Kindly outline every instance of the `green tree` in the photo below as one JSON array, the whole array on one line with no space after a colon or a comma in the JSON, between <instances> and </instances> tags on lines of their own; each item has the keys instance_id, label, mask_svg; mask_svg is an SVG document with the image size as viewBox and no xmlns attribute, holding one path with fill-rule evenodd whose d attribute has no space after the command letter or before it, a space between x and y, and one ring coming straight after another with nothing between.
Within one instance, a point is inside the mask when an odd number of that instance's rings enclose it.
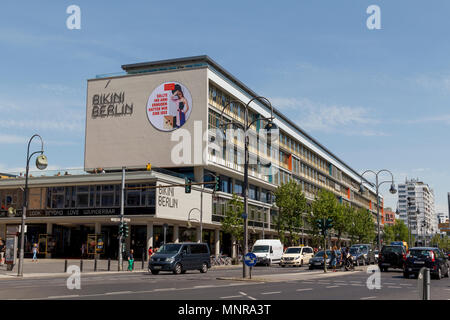
<instances>
[{"instance_id":1,"label":"green tree","mask_svg":"<svg viewBox=\"0 0 450 320\"><path fill-rule=\"evenodd\" d=\"M347 219L346 217L351 214L351 212L352 208L347 204L340 204L337 209L333 218L333 228L337 235L338 241L339 243L343 235L347 232L348 224Z\"/></svg>"},{"instance_id":2,"label":"green tree","mask_svg":"<svg viewBox=\"0 0 450 320\"><path fill-rule=\"evenodd\" d=\"M372 243L375 237L375 224L373 218L371 214L367 209L361 208L358 209L352 208L348 210L348 215L346 216L347 232L350 238L352 243L358 241L359 243L364 242Z\"/></svg>"},{"instance_id":3,"label":"green tree","mask_svg":"<svg viewBox=\"0 0 450 320\"><path fill-rule=\"evenodd\" d=\"M301 189L302 186L292 180L278 187L275 192L276 205L278 208L278 217L276 220L279 235L285 245L291 245L298 244L300 237L299 230L303 224L303 214L307 209L307 203L306 198ZM288 235L284 236L287 231Z\"/></svg>"},{"instance_id":4,"label":"green tree","mask_svg":"<svg viewBox=\"0 0 450 320\"><path fill-rule=\"evenodd\" d=\"M307 220L310 227L310 232L314 240L315 237L321 238L320 231L316 225L316 220L321 219L334 219L338 214L339 204L334 194L322 188L317 194L314 201L312 202L311 209L307 216Z\"/></svg>"},{"instance_id":5,"label":"green tree","mask_svg":"<svg viewBox=\"0 0 450 320\"><path fill-rule=\"evenodd\" d=\"M242 215L244 212L244 206L243 202L240 197L235 194L234 193L232 199L228 201L224 218L222 221L222 228L224 232L232 235L240 246L243 247L243 240L244 232L243 228L244 222Z\"/></svg>"}]
</instances>

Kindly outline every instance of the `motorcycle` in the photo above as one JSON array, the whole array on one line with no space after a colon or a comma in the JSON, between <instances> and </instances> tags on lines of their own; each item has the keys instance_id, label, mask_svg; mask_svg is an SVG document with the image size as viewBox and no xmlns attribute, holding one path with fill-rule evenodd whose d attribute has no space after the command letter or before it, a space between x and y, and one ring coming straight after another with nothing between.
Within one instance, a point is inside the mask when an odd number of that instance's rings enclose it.
<instances>
[{"instance_id":1,"label":"motorcycle","mask_svg":"<svg viewBox=\"0 0 450 320\"><path fill-rule=\"evenodd\" d=\"M346 258L344 263L344 267L346 271L354 270L354 262L353 258L349 253Z\"/></svg>"}]
</instances>

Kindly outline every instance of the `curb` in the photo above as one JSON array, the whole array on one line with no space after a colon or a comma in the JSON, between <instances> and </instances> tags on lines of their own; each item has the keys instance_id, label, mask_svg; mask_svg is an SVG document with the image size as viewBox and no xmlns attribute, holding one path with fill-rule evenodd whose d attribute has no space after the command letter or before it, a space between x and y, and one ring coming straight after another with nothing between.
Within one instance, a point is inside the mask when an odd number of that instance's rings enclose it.
<instances>
[{"instance_id":1,"label":"curb","mask_svg":"<svg viewBox=\"0 0 450 320\"><path fill-rule=\"evenodd\" d=\"M66 277L71 274L69 273L32 273L28 274L24 274L23 277L19 277L15 274L7 275L0 275L0 280L11 279L15 279L36 278L57 277ZM145 270L140 270L136 271L136 270L131 272L127 271L122 271L90 272L82 272L81 275L101 275L110 274L108 275L115 274L125 274L142 273L146 273L149 271Z\"/></svg>"},{"instance_id":2,"label":"curb","mask_svg":"<svg viewBox=\"0 0 450 320\"><path fill-rule=\"evenodd\" d=\"M259 278L251 278L253 279L247 278L231 278L219 277L215 279L218 280L222 280L235 281L252 282L271 282L270 280Z\"/></svg>"}]
</instances>

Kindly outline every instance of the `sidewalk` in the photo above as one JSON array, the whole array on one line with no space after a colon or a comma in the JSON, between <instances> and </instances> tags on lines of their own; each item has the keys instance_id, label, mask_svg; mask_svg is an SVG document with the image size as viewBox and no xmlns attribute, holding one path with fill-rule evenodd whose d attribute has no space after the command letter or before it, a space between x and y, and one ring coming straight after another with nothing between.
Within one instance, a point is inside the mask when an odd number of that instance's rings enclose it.
<instances>
[{"instance_id":1,"label":"sidewalk","mask_svg":"<svg viewBox=\"0 0 450 320\"><path fill-rule=\"evenodd\" d=\"M67 273L64 273L65 263L65 259L39 259L38 262L34 262L30 259L24 259L23 278L42 277L67 276ZM86 275L93 274L107 274L127 272L128 263L124 258L123 265L123 271L119 272L118 269L118 260L110 260L110 271L108 271L108 260L97 260L97 271L94 271L94 259L83 259L82 273ZM12 279L17 277L18 268L18 264L16 264L12 271L7 271L6 265L0 266L0 279ZM133 272L148 272L148 265L147 261L144 261L144 265L142 269L142 261L135 261ZM67 265L68 269L72 264L80 268L80 259L67 259ZM219 269L242 268L242 265L230 265L228 266L215 266L210 269Z\"/></svg>"}]
</instances>

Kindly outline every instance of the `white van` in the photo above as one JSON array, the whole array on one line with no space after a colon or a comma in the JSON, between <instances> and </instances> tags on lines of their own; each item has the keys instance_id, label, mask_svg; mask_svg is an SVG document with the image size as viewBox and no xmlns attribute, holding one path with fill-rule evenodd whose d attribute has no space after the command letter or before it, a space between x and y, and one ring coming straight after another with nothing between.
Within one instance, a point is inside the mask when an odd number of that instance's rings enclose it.
<instances>
[{"instance_id":1,"label":"white van","mask_svg":"<svg viewBox=\"0 0 450 320\"><path fill-rule=\"evenodd\" d=\"M258 258L258 264L264 264L269 266L273 263L279 263L283 254L283 247L280 240L272 239L260 239L255 242L253 246L252 251Z\"/></svg>"},{"instance_id":2,"label":"white van","mask_svg":"<svg viewBox=\"0 0 450 320\"><path fill-rule=\"evenodd\" d=\"M288 247L282 256L280 264L281 267L289 266L289 265L293 266L297 266L301 267L305 264L309 264L309 260L314 256L314 252L312 247L306 246L296 246L294 247Z\"/></svg>"}]
</instances>

